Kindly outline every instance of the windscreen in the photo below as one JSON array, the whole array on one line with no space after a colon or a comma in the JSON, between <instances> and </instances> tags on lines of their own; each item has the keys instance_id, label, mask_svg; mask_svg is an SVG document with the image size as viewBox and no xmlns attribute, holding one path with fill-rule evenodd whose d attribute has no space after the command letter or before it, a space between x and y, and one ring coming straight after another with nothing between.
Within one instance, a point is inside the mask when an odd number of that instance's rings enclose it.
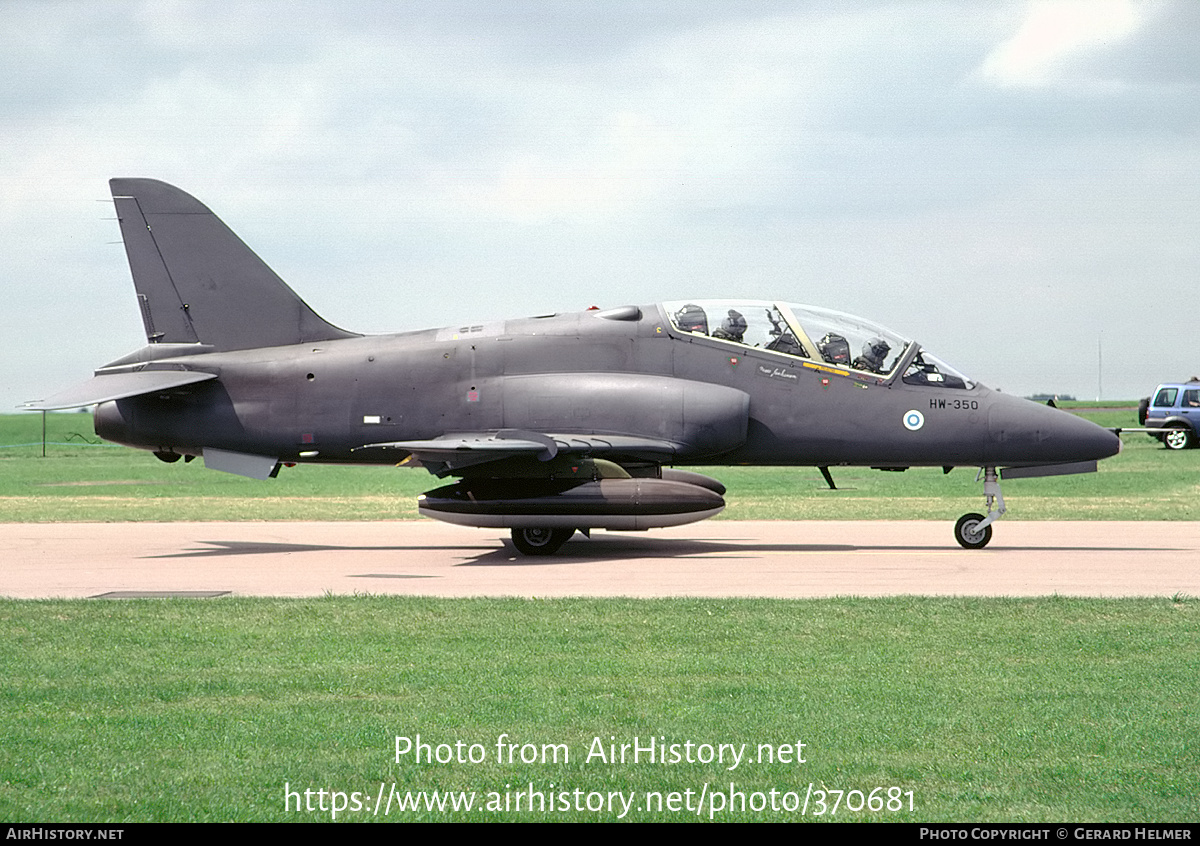
<instances>
[{"instance_id":1,"label":"windscreen","mask_svg":"<svg viewBox=\"0 0 1200 846\"><path fill-rule=\"evenodd\" d=\"M913 342L870 320L820 307L780 302L741 300L696 300L667 302L663 304L676 330L682 332L882 376L892 375ZM959 372L925 350L918 350L902 377L904 383L938 387L969 389L975 385Z\"/></svg>"}]
</instances>

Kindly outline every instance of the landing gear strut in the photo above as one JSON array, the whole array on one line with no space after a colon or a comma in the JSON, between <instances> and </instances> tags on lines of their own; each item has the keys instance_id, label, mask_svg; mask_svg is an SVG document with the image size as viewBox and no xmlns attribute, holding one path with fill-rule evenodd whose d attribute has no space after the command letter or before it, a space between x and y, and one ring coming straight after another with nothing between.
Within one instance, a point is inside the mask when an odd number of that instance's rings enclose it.
<instances>
[{"instance_id":1,"label":"landing gear strut","mask_svg":"<svg viewBox=\"0 0 1200 846\"><path fill-rule=\"evenodd\" d=\"M968 549L981 549L988 544L992 536L991 524L1005 513L1006 508L1000 487L998 474L995 467L985 467L980 471L983 479L987 511L987 516L976 513L968 513L959 518L955 527L955 538L960 545Z\"/></svg>"}]
</instances>

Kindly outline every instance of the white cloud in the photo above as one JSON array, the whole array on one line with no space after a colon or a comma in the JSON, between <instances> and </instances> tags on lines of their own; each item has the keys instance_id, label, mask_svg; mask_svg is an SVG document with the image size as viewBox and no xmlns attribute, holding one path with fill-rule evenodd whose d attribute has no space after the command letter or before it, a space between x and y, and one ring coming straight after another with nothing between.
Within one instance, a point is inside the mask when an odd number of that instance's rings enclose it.
<instances>
[{"instance_id":1,"label":"white cloud","mask_svg":"<svg viewBox=\"0 0 1200 846\"><path fill-rule=\"evenodd\" d=\"M1148 6L1131 0L1035 0L1028 5L1023 22L1017 32L988 55L980 69L984 78L999 84L1037 86L1053 81L1066 62L1080 54L1121 41L1134 33L1144 20Z\"/></svg>"}]
</instances>

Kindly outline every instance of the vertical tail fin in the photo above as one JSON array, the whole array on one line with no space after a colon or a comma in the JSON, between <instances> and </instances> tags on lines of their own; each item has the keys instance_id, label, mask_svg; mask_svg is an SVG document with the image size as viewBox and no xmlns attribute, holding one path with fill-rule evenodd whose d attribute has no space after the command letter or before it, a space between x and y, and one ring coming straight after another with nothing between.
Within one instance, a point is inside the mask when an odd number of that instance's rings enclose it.
<instances>
[{"instance_id":1,"label":"vertical tail fin","mask_svg":"<svg viewBox=\"0 0 1200 846\"><path fill-rule=\"evenodd\" d=\"M211 211L192 196L164 182L150 179L118 178L109 181L149 343L203 343L221 351L357 337L323 320Z\"/></svg>"}]
</instances>

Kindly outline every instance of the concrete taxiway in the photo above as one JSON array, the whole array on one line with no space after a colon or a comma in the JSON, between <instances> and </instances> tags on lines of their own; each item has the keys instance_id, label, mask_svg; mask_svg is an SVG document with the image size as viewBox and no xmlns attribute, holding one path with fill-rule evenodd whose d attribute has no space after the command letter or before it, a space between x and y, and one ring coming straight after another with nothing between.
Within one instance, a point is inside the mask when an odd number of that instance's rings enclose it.
<instances>
[{"instance_id":1,"label":"concrete taxiway","mask_svg":"<svg viewBox=\"0 0 1200 846\"><path fill-rule=\"evenodd\" d=\"M503 531L471 529L427 521L348 523L215 523L9 524L0 526L0 596L30 598L178 595L309 596L364 593L448 596L821 597L847 595L1093 596L1100 597L1200 595L1200 522L1005 522L997 525L993 543L984 550L966 551L954 544L951 525L943 522L709 522L641 534L596 532L591 539L578 535L553 557L524 557L514 550Z\"/></svg>"}]
</instances>

